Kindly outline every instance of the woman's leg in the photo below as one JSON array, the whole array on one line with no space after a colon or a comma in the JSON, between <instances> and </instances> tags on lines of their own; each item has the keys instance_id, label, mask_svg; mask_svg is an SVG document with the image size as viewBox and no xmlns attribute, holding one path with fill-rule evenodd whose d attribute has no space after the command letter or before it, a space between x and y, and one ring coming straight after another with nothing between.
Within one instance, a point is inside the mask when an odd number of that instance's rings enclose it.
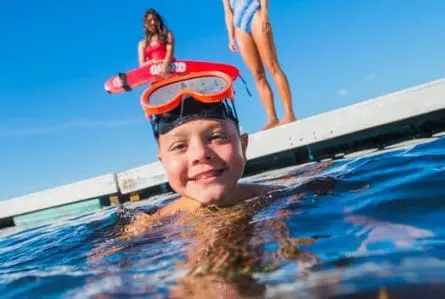
<instances>
[{"instance_id":1,"label":"woman's leg","mask_svg":"<svg viewBox=\"0 0 445 299\"><path fill-rule=\"evenodd\" d=\"M236 31L236 36L241 56L247 67L253 75L260 98L266 110L267 116L267 122L262 129L263 130L271 128L278 124L278 120L275 109L272 91L266 79L265 71L253 39L252 36L237 28Z\"/></svg>"},{"instance_id":2,"label":"woman's leg","mask_svg":"<svg viewBox=\"0 0 445 299\"><path fill-rule=\"evenodd\" d=\"M266 33L263 32L262 24L260 15L260 11L257 11L252 22L252 37L260 55L262 61L272 76L277 86L278 91L284 105L285 114L280 124L288 123L294 121L295 117L292 104L292 97L288 81L278 62L277 54L273 38L272 29L271 29Z\"/></svg>"}]
</instances>

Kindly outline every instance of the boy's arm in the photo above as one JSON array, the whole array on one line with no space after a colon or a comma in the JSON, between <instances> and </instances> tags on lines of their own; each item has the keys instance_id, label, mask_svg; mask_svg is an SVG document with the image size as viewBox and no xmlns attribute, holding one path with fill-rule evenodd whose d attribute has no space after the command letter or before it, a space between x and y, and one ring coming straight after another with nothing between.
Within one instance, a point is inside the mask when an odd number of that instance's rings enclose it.
<instances>
[{"instance_id":1,"label":"boy's arm","mask_svg":"<svg viewBox=\"0 0 445 299\"><path fill-rule=\"evenodd\" d=\"M95 262L124 248L124 245L119 245L119 241L128 241L141 235L145 233L154 223L158 218L156 214L152 215L149 215L142 212L137 212L136 214L137 218L132 222L124 226L122 231L120 235L116 238L111 239L107 239L94 248L93 248L92 252L88 254L88 263L94 264Z\"/></svg>"},{"instance_id":2,"label":"boy's arm","mask_svg":"<svg viewBox=\"0 0 445 299\"><path fill-rule=\"evenodd\" d=\"M152 215L149 215L142 212L138 212L136 215L137 217L134 221L123 227L122 235L120 237L121 240L130 240L139 236L146 232L153 224L156 219L157 219L156 214Z\"/></svg>"}]
</instances>

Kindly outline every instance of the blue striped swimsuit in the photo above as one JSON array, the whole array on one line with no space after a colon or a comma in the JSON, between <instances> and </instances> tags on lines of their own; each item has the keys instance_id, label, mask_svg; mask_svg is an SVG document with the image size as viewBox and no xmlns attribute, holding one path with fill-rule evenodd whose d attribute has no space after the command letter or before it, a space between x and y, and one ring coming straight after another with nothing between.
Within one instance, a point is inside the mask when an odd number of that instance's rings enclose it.
<instances>
[{"instance_id":1,"label":"blue striped swimsuit","mask_svg":"<svg viewBox=\"0 0 445 299\"><path fill-rule=\"evenodd\" d=\"M233 11L234 19L234 23L236 27L240 29L249 34L251 33L251 26L253 18L255 14L260 8L260 4L258 0L230 0L230 4Z\"/></svg>"}]
</instances>

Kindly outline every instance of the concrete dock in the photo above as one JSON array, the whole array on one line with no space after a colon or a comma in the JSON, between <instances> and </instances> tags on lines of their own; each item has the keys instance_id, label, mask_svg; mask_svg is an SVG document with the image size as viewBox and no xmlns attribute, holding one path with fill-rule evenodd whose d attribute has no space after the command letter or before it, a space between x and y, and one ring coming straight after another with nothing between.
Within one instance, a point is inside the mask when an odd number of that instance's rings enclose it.
<instances>
[{"instance_id":1,"label":"concrete dock","mask_svg":"<svg viewBox=\"0 0 445 299\"><path fill-rule=\"evenodd\" d=\"M386 95L304 119L266 131L255 133L249 136L248 160L245 175L249 176L267 170L314 161L364 154L391 147L398 143L422 137L442 138L445 127L445 78L425 84ZM121 203L128 200L135 201L168 191L169 188L163 168L159 163L153 163L119 173L109 174L0 202L0 227L31 225L39 221L73 213L84 212L89 209L93 210L107 205Z\"/></svg>"}]
</instances>

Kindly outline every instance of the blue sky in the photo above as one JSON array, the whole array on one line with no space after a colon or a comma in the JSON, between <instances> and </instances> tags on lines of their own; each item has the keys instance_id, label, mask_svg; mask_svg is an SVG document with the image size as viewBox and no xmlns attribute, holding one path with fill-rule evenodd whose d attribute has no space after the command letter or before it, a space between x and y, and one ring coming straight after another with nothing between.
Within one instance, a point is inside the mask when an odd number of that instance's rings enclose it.
<instances>
[{"instance_id":1,"label":"blue sky","mask_svg":"<svg viewBox=\"0 0 445 299\"><path fill-rule=\"evenodd\" d=\"M199 0L139 1L98 0L77 2L16 0L3 2L0 12L0 66L0 200L46 189L112 172L119 172L154 161L157 150L149 125L145 120L139 105L141 89L115 96L105 94L102 83L115 73L133 68L137 63L137 41L142 38L142 15L147 8L153 7L160 11L176 38L176 58L226 62L238 66L254 92L253 82L239 56L229 52L221 0ZM445 0L270 0L269 11L281 65L288 76L294 97L294 107L298 117L303 118L412 86L445 77L445 17ZM249 99L238 82L237 106L243 128L249 133L259 129L265 121L265 115L256 93ZM278 112L282 114L282 106L277 97Z\"/></svg>"}]
</instances>

